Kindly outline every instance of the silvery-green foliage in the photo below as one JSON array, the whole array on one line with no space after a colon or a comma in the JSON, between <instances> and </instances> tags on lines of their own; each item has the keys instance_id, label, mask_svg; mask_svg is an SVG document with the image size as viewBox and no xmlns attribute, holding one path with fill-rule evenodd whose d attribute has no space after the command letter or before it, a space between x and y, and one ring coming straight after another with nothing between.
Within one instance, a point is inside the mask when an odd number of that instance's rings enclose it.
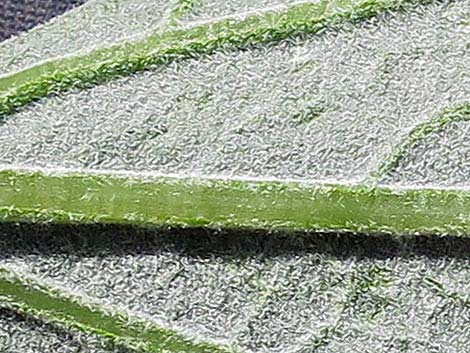
<instances>
[{"instance_id":1,"label":"silvery-green foliage","mask_svg":"<svg viewBox=\"0 0 470 353\"><path fill-rule=\"evenodd\" d=\"M470 165L470 150L468 146L468 142L470 138L470 123L467 121L460 121L449 124L443 129L438 130L422 140L416 143L409 151L406 156L397 169L393 171L383 179L387 184L416 185L422 185L426 186L433 185L451 187L469 187Z\"/></svg>"},{"instance_id":2,"label":"silvery-green foliage","mask_svg":"<svg viewBox=\"0 0 470 353\"><path fill-rule=\"evenodd\" d=\"M222 51L195 59L180 61L91 88L44 99L23 109L9 118L0 128L0 160L1 164L32 168L67 168L84 170L148 172L158 174L271 178L344 182L361 182L367 179L416 125L428 121L447 107L453 107L470 99L470 77L466 73L470 60L468 45L469 26L465 24L467 0L455 2L437 2L405 12L389 13L364 23L352 24L311 37L292 39L239 51Z\"/></svg>"},{"instance_id":3,"label":"silvery-green foliage","mask_svg":"<svg viewBox=\"0 0 470 353\"><path fill-rule=\"evenodd\" d=\"M62 353L124 353L124 351L109 349L104 341L94 336L89 335L77 332L69 332L64 329L18 313L5 307L0 307L0 352L5 353L43 353L47 352Z\"/></svg>"},{"instance_id":4,"label":"silvery-green foliage","mask_svg":"<svg viewBox=\"0 0 470 353\"><path fill-rule=\"evenodd\" d=\"M84 90L47 98L24 108L0 125L0 160L3 165L30 168L169 173L180 175L249 177L309 180L364 181L417 124L427 121L442 110L470 99L468 0L437 2L403 13L389 13L363 23L351 24L312 36L236 51L221 51L209 56L181 61ZM76 247L71 238L11 244L15 231L2 238L1 266L109 309L128 313L182 332L189 337L227 343L247 352L464 352L470 341L469 324L470 261L468 240L423 240L424 252L418 240L392 241L386 237L355 238L313 235L249 235L239 239L237 234L203 236L150 233L142 241L112 229L97 229ZM415 144L398 168L383 180L388 184L466 186L468 123L455 123ZM104 238L104 247L94 241Z\"/></svg>"},{"instance_id":5,"label":"silvery-green foliage","mask_svg":"<svg viewBox=\"0 0 470 353\"><path fill-rule=\"evenodd\" d=\"M153 31L165 26L169 13L175 4L177 0L89 0L83 5L43 25L37 27L28 32L23 33L0 44L0 76L6 75L44 61L48 61L59 57L76 55L86 53L98 48L109 46L123 40L134 40L145 37Z\"/></svg>"},{"instance_id":6,"label":"silvery-green foliage","mask_svg":"<svg viewBox=\"0 0 470 353\"><path fill-rule=\"evenodd\" d=\"M13 231L10 238L3 241L1 265L21 275L34 278L66 293L78 295L83 301L102 304L107 310L124 312L182 332L189 337L231 344L243 352L328 352L359 351L365 347L374 352L463 352L470 339L470 297L470 261L466 255L470 248L469 239L432 237L395 239L387 236L360 237L353 235L248 234L228 232L127 230L123 228L83 228L79 230L33 230L36 235ZM25 245L28 236L36 240Z\"/></svg>"}]
</instances>

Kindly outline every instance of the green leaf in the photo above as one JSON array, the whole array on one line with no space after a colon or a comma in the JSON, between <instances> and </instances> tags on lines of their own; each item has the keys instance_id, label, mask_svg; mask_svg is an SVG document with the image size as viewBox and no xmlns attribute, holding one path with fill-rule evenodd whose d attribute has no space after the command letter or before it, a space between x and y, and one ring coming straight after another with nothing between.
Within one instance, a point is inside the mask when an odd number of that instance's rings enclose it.
<instances>
[{"instance_id":1,"label":"green leaf","mask_svg":"<svg viewBox=\"0 0 470 353\"><path fill-rule=\"evenodd\" d=\"M79 298L67 297L60 293L51 289L17 277L6 269L0 269L0 299L25 314L32 315L69 328L95 334L109 340L113 345L125 347L139 352L216 353L227 353L232 351L228 349L205 343L194 343L173 331L157 327L147 322L133 318L129 318L119 313L104 313L99 306L81 303Z\"/></svg>"},{"instance_id":2,"label":"green leaf","mask_svg":"<svg viewBox=\"0 0 470 353\"><path fill-rule=\"evenodd\" d=\"M406 180L387 181L412 147L449 124L468 120L468 104L458 103L467 97L464 75L455 74L454 82L439 81L443 71L451 73L465 69L468 56L465 38L454 34L465 27L434 33L432 28L446 25L448 16L462 16L461 5L427 2L366 0L355 2L304 3L265 12L157 32L140 42L122 43L84 55L41 64L0 80L7 93L0 97L0 110L4 115L0 160L13 173L3 192L4 219L88 220L136 224L279 228L404 233L428 232L468 234L467 195L464 184L406 184ZM87 180L86 173L110 175L90 177L94 201L87 189L74 187L76 180ZM29 185L47 184L48 195L32 192ZM50 175L14 173L15 168L43 172ZM416 71L415 61L422 61L428 70ZM115 173L129 178L129 184L113 177ZM395 46L387 48L387 40L393 33ZM118 207L114 194L124 195ZM161 194L165 202L152 201ZM211 187L200 187L206 179ZM168 199L171 193L184 196ZM45 96L39 103L27 105Z\"/></svg>"},{"instance_id":3,"label":"green leaf","mask_svg":"<svg viewBox=\"0 0 470 353\"><path fill-rule=\"evenodd\" d=\"M369 0L305 2L199 1L90 1L86 6L36 30L0 45L0 164L0 217L2 224L0 265L21 275L2 274L0 285L2 304L68 329L83 331L139 351L226 351L223 345L190 341L188 331L212 342L223 340L249 351L348 351L364 349L408 351L410 346L465 351L469 337L465 325L468 312L468 238L450 237L470 234L470 195L467 182L468 100L468 0L450 2ZM305 231L345 233L349 235L300 235ZM138 324L131 325L127 310L139 315ZM28 224L47 223L26 234ZM416 233L448 236L412 238ZM429 241L433 250L416 248ZM180 226L178 236L167 229ZM219 239L212 233L229 232ZM94 306L83 304L93 297ZM269 230L260 236L255 230ZM24 278L33 276L39 284Z\"/></svg>"}]
</instances>

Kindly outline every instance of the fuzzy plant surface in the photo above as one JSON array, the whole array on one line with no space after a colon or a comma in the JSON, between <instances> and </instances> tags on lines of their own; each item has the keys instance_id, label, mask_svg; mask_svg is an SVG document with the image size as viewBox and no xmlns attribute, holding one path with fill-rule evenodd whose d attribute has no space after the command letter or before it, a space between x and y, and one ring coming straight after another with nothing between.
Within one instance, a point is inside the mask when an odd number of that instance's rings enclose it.
<instances>
[{"instance_id":1,"label":"fuzzy plant surface","mask_svg":"<svg viewBox=\"0 0 470 353\"><path fill-rule=\"evenodd\" d=\"M4 271L0 278L0 293L8 293L7 307L20 308L24 313L72 330L86 349L93 334L125 349L129 331L121 322L145 320L150 328L159 328L169 332L178 332L180 336L211 348L204 350L192 347L192 352L361 352L466 352L470 339L470 267L468 238L426 236L397 238L384 235L359 236L355 234L298 234L196 230L156 230L117 226L24 225L11 226L1 229L0 264ZM6 344L11 350L22 345L13 339ZM58 338L44 337L43 342L54 342ZM18 331L14 337L21 342L25 340ZM89 308L100 309L90 318ZM43 327L46 336L54 329ZM44 285L55 294L43 292ZM166 340L162 340L160 347L165 347ZM144 351L161 352L157 349Z\"/></svg>"},{"instance_id":2,"label":"fuzzy plant surface","mask_svg":"<svg viewBox=\"0 0 470 353\"><path fill-rule=\"evenodd\" d=\"M468 0L452 1L379 0L329 1L274 4L249 11L239 3L240 12L207 20L183 20L203 3L180 1L156 14L133 2L117 2L86 18L96 19L96 31L83 25L86 32L100 43L104 34L111 39L104 45L90 46L86 52L72 49L0 78L0 162L3 182L0 213L4 220L45 220L170 225L358 231L365 232L467 234L470 229L468 186L465 182L465 143L448 151L447 146L423 159L415 149L453 124L465 124L469 117L468 32ZM92 1L52 23L60 34L67 20L102 3ZM129 23L144 23L133 15L158 17L158 24L136 32ZM417 171L407 162L415 157L422 161ZM35 32L57 33L46 25ZM105 23L115 30L116 37L108 36ZM13 38L0 51L6 53L15 42ZM435 167L439 166L439 179L429 176ZM134 10L121 8L127 3ZM129 36L122 39L123 28Z\"/></svg>"},{"instance_id":3,"label":"fuzzy plant surface","mask_svg":"<svg viewBox=\"0 0 470 353\"><path fill-rule=\"evenodd\" d=\"M470 202L468 150L470 107L470 1L398 0L244 1L188 0L160 1L88 0L85 4L46 24L0 44L0 352L33 351L94 352L247 352L252 353L369 352L465 352L470 345Z\"/></svg>"}]
</instances>

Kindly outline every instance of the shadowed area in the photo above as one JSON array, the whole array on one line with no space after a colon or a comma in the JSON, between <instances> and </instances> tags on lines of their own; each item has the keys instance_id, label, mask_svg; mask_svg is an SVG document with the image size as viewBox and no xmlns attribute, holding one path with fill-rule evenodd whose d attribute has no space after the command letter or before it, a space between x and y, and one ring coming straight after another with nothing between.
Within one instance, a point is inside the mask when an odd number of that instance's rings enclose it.
<instances>
[{"instance_id":1,"label":"shadowed area","mask_svg":"<svg viewBox=\"0 0 470 353\"><path fill-rule=\"evenodd\" d=\"M85 255L83 256L105 254L122 255L129 253L140 253L145 254L160 249L190 256L203 257L217 256L240 257L257 255L264 257L304 253L320 253L339 258L376 258L381 259L401 257L423 256L431 258L447 257L452 258L468 258L470 251L470 237L438 236L434 235L408 236L399 237L385 234L366 235L352 234L290 232L286 233L281 232L230 230L215 230L200 228L176 228L162 229L140 228L132 226L114 225L12 224L6 223L0 225L0 257L6 257L40 253L44 255L64 254Z\"/></svg>"}]
</instances>

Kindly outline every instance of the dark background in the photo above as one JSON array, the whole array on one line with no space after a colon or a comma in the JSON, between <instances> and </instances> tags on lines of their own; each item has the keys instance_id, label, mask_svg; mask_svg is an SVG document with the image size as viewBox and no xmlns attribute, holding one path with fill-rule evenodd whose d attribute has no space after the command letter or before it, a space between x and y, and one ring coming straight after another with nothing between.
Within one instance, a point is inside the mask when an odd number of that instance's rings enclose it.
<instances>
[{"instance_id":1,"label":"dark background","mask_svg":"<svg viewBox=\"0 0 470 353\"><path fill-rule=\"evenodd\" d=\"M44 23L59 15L64 13L69 10L86 2L86 0L0 0L0 41L6 40L12 36L24 31L28 30L39 24Z\"/></svg>"}]
</instances>

